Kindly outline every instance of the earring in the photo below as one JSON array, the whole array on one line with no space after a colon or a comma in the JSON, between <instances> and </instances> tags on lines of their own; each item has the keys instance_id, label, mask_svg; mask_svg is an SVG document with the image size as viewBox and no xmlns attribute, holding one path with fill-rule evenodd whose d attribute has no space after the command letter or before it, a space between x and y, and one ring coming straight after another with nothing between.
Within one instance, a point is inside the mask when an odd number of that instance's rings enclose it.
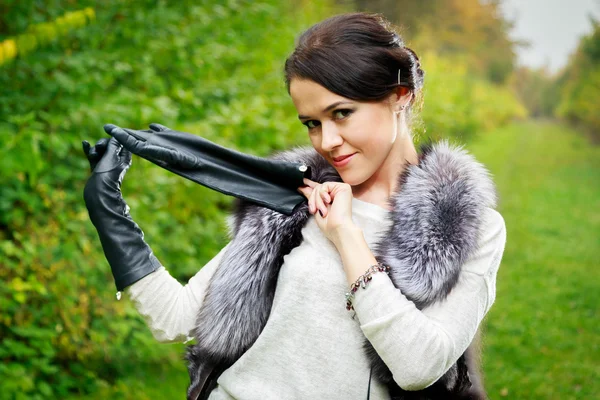
<instances>
[{"instance_id":1,"label":"earring","mask_svg":"<svg viewBox=\"0 0 600 400\"><path fill-rule=\"evenodd\" d=\"M398 117L397 116L403 111L404 111L405 107L405 105L401 105L403 106L400 106L398 110L393 111L394 116Z\"/></svg>"},{"instance_id":2,"label":"earring","mask_svg":"<svg viewBox=\"0 0 600 400\"><path fill-rule=\"evenodd\" d=\"M392 143L394 143L397 137L398 129L398 118L401 113L403 109L403 107L400 107L402 108L398 111L394 111L393 114L394 115L393 122L393 136Z\"/></svg>"},{"instance_id":3,"label":"earring","mask_svg":"<svg viewBox=\"0 0 600 400\"><path fill-rule=\"evenodd\" d=\"M406 105L401 105L398 111L393 111L394 118L393 119L393 136L392 143L394 143L396 139L398 131L398 118L405 109Z\"/></svg>"}]
</instances>

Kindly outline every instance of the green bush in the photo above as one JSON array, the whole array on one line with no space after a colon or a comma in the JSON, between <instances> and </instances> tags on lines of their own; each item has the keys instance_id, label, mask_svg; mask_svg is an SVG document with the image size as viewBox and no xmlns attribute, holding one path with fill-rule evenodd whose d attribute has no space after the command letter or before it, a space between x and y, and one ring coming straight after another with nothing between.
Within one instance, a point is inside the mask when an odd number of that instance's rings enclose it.
<instances>
[{"instance_id":1,"label":"green bush","mask_svg":"<svg viewBox=\"0 0 600 400\"><path fill-rule=\"evenodd\" d=\"M557 110L557 115L584 127L594 135L596 139L600 138L600 118L598 110L598 105L600 101L600 22L594 20L594 31L581 39L579 46L562 75L557 79L562 95Z\"/></svg>"},{"instance_id":2,"label":"green bush","mask_svg":"<svg viewBox=\"0 0 600 400\"><path fill-rule=\"evenodd\" d=\"M524 118L527 114L526 110L509 88L505 86L499 86L488 81L473 73L465 62L459 57L441 57L429 51L420 57L422 66L425 71L424 103L421 115L422 122L416 131L422 136L438 139L444 137L453 137L465 143L474 137L504 124L514 118Z\"/></svg>"}]
</instances>

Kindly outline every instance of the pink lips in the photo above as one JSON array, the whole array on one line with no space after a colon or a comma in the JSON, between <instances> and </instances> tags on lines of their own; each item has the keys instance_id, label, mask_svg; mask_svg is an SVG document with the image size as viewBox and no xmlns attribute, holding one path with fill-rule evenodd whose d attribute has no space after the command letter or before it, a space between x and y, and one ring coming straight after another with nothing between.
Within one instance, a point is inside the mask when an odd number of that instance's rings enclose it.
<instances>
[{"instance_id":1,"label":"pink lips","mask_svg":"<svg viewBox=\"0 0 600 400\"><path fill-rule=\"evenodd\" d=\"M348 155L333 158L333 162L334 166L339 167L343 166L349 163L350 161L356 153Z\"/></svg>"}]
</instances>

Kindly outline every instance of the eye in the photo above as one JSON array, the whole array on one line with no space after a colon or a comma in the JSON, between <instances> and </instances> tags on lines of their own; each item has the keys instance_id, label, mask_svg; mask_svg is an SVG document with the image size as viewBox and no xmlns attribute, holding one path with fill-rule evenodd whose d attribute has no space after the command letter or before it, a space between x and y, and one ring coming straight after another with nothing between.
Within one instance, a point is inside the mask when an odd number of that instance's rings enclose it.
<instances>
[{"instance_id":1,"label":"eye","mask_svg":"<svg viewBox=\"0 0 600 400\"><path fill-rule=\"evenodd\" d=\"M305 122L302 124L306 126L310 129L313 129L320 125L320 122L315 120L309 120Z\"/></svg>"},{"instance_id":2,"label":"eye","mask_svg":"<svg viewBox=\"0 0 600 400\"><path fill-rule=\"evenodd\" d=\"M340 110L335 110L333 113L334 117L339 120L343 119L347 117L353 113L353 110L347 109L338 109Z\"/></svg>"}]
</instances>

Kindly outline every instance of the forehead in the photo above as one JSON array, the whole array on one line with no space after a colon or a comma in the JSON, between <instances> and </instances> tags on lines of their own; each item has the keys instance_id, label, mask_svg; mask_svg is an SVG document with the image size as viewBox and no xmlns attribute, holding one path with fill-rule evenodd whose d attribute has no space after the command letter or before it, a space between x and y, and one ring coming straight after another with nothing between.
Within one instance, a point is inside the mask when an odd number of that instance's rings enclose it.
<instances>
[{"instance_id":1,"label":"forehead","mask_svg":"<svg viewBox=\"0 0 600 400\"><path fill-rule=\"evenodd\" d=\"M311 80L301 79L293 79L290 83L290 95L297 109L300 114L309 114L318 112L335 102L342 101L351 101L351 100L333 93L321 85Z\"/></svg>"}]
</instances>

